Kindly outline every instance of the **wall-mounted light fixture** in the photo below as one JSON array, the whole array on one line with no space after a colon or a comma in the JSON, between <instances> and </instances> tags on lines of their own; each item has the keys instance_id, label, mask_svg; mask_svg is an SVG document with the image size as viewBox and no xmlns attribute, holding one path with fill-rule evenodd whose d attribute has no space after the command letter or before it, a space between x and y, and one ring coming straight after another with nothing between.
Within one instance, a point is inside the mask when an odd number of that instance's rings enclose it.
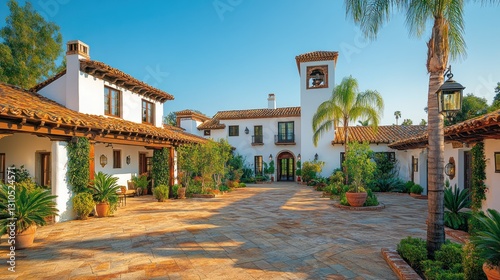
<instances>
[{"instance_id":1,"label":"wall-mounted light fixture","mask_svg":"<svg viewBox=\"0 0 500 280\"><path fill-rule=\"evenodd\" d=\"M246 133L244 134L249 134L249 130L247 126L244 131Z\"/></svg>"},{"instance_id":2,"label":"wall-mounted light fixture","mask_svg":"<svg viewBox=\"0 0 500 280\"><path fill-rule=\"evenodd\" d=\"M298 154L297 159L298 160L300 161L301 160L301 156L302 155Z\"/></svg>"},{"instance_id":3,"label":"wall-mounted light fixture","mask_svg":"<svg viewBox=\"0 0 500 280\"><path fill-rule=\"evenodd\" d=\"M103 168L106 164L107 166L107 158L103 153L100 157L100 164Z\"/></svg>"},{"instance_id":4,"label":"wall-mounted light fixture","mask_svg":"<svg viewBox=\"0 0 500 280\"><path fill-rule=\"evenodd\" d=\"M270 154L269 159L269 161L272 161L273 157L272 154Z\"/></svg>"},{"instance_id":5,"label":"wall-mounted light fixture","mask_svg":"<svg viewBox=\"0 0 500 280\"><path fill-rule=\"evenodd\" d=\"M131 157L129 154L126 158L126 164L129 165L131 161Z\"/></svg>"},{"instance_id":6,"label":"wall-mounted light fixture","mask_svg":"<svg viewBox=\"0 0 500 280\"><path fill-rule=\"evenodd\" d=\"M445 166L445 173L450 179L450 180L454 178L455 176L456 169L455 166L455 162L453 157L450 157L449 160L449 164L448 162Z\"/></svg>"},{"instance_id":7,"label":"wall-mounted light fixture","mask_svg":"<svg viewBox=\"0 0 500 280\"><path fill-rule=\"evenodd\" d=\"M314 155L314 160L317 161L319 157L317 153Z\"/></svg>"}]
</instances>

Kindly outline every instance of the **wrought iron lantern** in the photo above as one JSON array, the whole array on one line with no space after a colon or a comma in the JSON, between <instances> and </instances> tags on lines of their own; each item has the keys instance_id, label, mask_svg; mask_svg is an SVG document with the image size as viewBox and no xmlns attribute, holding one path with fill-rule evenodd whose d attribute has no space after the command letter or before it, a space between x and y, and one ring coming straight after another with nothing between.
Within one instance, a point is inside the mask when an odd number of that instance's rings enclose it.
<instances>
[{"instance_id":1,"label":"wrought iron lantern","mask_svg":"<svg viewBox=\"0 0 500 280\"><path fill-rule=\"evenodd\" d=\"M106 155L102 154L100 157L100 165L103 167L107 165L107 159Z\"/></svg>"},{"instance_id":2,"label":"wrought iron lantern","mask_svg":"<svg viewBox=\"0 0 500 280\"><path fill-rule=\"evenodd\" d=\"M452 120L461 109L462 102L463 90L466 88L460 84L452 79L453 75L451 71L451 67L450 65L444 75L448 78L441 86L437 92L438 104L438 109L439 113L443 114L447 119Z\"/></svg>"}]
</instances>

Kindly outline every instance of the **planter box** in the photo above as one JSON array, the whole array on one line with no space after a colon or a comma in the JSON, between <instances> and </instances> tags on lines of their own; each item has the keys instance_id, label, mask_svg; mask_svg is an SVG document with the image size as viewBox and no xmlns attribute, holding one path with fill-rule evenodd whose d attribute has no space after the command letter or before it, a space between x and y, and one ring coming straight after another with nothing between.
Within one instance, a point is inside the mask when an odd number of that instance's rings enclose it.
<instances>
[{"instance_id":1,"label":"planter box","mask_svg":"<svg viewBox=\"0 0 500 280\"><path fill-rule=\"evenodd\" d=\"M413 193L410 193L410 196L417 199L428 199L428 196L426 195L417 194Z\"/></svg>"},{"instance_id":2,"label":"planter box","mask_svg":"<svg viewBox=\"0 0 500 280\"><path fill-rule=\"evenodd\" d=\"M215 194L192 194L192 198L215 198Z\"/></svg>"}]
</instances>

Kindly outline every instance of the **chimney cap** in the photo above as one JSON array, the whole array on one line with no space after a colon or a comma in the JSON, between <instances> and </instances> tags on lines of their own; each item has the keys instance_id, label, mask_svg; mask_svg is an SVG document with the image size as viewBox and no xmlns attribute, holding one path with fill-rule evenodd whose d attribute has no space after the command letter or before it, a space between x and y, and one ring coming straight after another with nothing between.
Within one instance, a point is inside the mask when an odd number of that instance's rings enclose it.
<instances>
[{"instance_id":1,"label":"chimney cap","mask_svg":"<svg viewBox=\"0 0 500 280\"><path fill-rule=\"evenodd\" d=\"M90 59L89 52L89 46L83 42L79 40L71 40L67 42L67 50L66 55L73 55L75 54L80 55L87 59Z\"/></svg>"}]
</instances>

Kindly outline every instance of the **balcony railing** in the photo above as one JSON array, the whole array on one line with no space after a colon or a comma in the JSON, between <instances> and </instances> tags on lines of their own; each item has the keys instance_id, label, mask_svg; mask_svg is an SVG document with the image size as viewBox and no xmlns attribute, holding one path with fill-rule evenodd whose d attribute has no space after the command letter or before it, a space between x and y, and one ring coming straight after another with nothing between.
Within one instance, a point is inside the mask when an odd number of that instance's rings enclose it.
<instances>
[{"instance_id":1,"label":"balcony railing","mask_svg":"<svg viewBox=\"0 0 500 280\"><path fill-rule=\"evenodd\" d=\"M253 135L252 138L252 145L263 145L263 135Z\"/></svg>"},{"instance_id":2,"label":"balcony railing","mask_svg":"<svg viewBox=\"0 0 500 280\"><path fill-rule=\"evenodd\" d=\"M275 135L275 144L278 145L295 145L295 137L294 133L288 133L284 134L281 134Z\"/></svg>"}]
</instances>

